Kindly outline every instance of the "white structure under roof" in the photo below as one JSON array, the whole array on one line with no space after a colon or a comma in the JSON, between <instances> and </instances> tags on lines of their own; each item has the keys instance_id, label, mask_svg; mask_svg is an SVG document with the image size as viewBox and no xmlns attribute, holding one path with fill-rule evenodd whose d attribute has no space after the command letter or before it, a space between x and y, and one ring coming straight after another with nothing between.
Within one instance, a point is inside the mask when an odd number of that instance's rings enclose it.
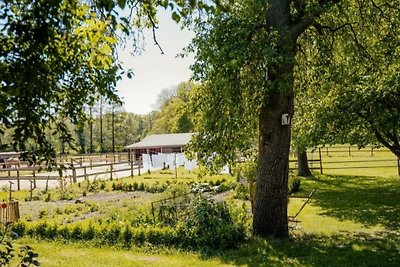
<instances>
[{"instance_id":1,"label":"white structure under roof","mask_svg":"<svg viewBox=\"0 0 400 267\"><path fill-rule=\"evenodd\" d=\"M134 159L138 159L144 154L157 154L161 153L165 154L174 153L180 153L184 151L184 146L188 144L192 137L194 133L181 133L177 134L162 134L150 135L146 136L143 140L137 143L126 146L125 149L129 150L132 156L134 154Z\"/></svg>"}]
</instances>

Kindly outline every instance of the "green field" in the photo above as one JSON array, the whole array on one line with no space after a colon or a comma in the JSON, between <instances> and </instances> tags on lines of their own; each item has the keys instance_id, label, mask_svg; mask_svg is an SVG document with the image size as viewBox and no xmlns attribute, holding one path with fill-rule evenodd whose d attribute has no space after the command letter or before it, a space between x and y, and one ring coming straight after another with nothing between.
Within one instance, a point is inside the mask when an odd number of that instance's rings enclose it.
<instances>
[{"instance_id":1,"label":"green field","mask_svg":"<svg viewBox=\"0 0 400 267\"><path fill-rule=\"evenodd\" d=\"M282 241L254 238L249 235L246 241L234 249L216 250L198 250L160 246L149 243L125 247L115 244L72 240L24 237L18 240L18 244L30 244L39 254L39 260L43 266L398 266L400 259L400 178L382 171L376 177L365 172L363 176L356 176L351 173L345 176L346 168L341 175L320 175L316 173L312 178L301 178L300 190L295 196L306 196L312 189L316 189L314 196L298 217L301 222L296 224L290 224L290 238ZM200 177L197 172L188 173L180 169L176 180L172 171L147 173L139 177L108 181L95 192L88 191L83 204L74 204L74 199L80 196L83 185L75 186L69 190L73 200L57 200L61 193L54 190L50 192L50 199L44 200L46 194L42 195L42 200L23 202L27 192L19 192L15 196L20 198L22 221L27 221L27 225L36 225L43 222L55 223L59 226L88 225L95 223L122 224L135 219L138 215L150 214L150 202L162 197L166 193L134 192L124 192L112 190L116 183L144 183L157 186L168 182L169 186L173 186L197 182L214 182L223 180L228 184L235 183L235 178L226 175L215 177L206 176ZM303 202L304 198L289 198L289 214L295 214ZM226 201L237 204L242 201L230 198L232 190L222 194ZM351 159L356 156L336 155L330 152L332 158ZM1 197L7 197L7 193L3 192ZM379 158L377 152L373 158Z\"/></svg>"},{"instance_id":2,"label":"green field","mask_svg":"<svg viewBox=\"0 0 400 267\"><path fill-rule=\"evenodd\" d=\"M308 160L310 160L309 165L316 172L320 173L320 164L319 160L321 157L322 163L323 173L331 175L346 175L369 176L383 176L388 177L397 175L399 171L399 167L397 161L396 156L387 149L382 147L378 148L372 147L359 148L355 146L343 145L338 146L331 146L314 149L309 149L307 152ZM295 156L292 152L290 160L295 161ZM295 168L296 164L295 162L291 162L290 167Z\"/></svg>"}]
</instances>

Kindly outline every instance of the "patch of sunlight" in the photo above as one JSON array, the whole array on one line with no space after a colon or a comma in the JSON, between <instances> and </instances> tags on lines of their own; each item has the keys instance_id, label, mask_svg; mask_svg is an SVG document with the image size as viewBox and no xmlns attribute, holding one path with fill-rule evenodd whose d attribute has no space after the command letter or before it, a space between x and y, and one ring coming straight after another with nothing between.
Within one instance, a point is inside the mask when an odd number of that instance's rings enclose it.
<instances>
[{"instance_id":1,"label":"patch of sunlight","mask_svg":"<svg viewBox=\"0 0 400 267\"><path fill-rule=\"evenodd\" d=\"M343 220L334 217L323 215L324 210L317 206L312 205L312 201L311 203L307 204L298 216L297 219L301 222L294 225L295 229L299 229L306 233L312 234L323 235L333 235L345 232L350 232L354 233L358 232L367 233L371 233L384 230L384 227L380 224L368 226L353 220ZM300 208L304 200L302 199L291 199L289 203L289 214L291 215L296 213Z\"/></svg>"}]
</instances>

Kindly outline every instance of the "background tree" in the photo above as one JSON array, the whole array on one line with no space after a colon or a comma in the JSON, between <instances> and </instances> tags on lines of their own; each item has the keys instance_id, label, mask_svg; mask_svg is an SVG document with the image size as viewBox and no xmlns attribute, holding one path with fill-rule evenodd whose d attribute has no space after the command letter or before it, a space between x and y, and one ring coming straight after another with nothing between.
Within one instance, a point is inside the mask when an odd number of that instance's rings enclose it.
<instances>
[{"instance_id":1,"label":"background tree","mask_svg":"<svg viewBox=\"0 0 400 267\"><path fill-rule=\"evenodd\" d=\"M299 66L296 71L297 109L294 131L294 140L297 145L303 147L329 144L346 143L355 144L362 147L368 144L385 146L398 156L400 155L399 133L400 129L400 108L399 101L400 89L398 81L399 65L399 23L398 10L394 9L390 4L377 2L369 4L377 12L369 14L368 19L364 18L364 22L369 21L369 28L357 29L357 25L349 25L357 34L353 33L347 38L357 38L357 42L350 43L344 38L338 38L333 28L319 27L307 32L308 38L303 40L301 52L298 56ZM323 33L336 37L333 50L331 44L322 46L314 41ZM321 69L321 61L326 68Z\"/></svg>"},{"instance_id":2,"label":"background tree","mask_svg":"<svg viewBox=\"0 0 400 267\"><path fill-rule=\"evenodd\" d=\"M12 143L13 149L20 151L27 151L26 143L33 139L36 145L35 150L49 161L55 156L55 151L45 133L48 128L50 136L58 134L63 142L72 144L73 138L67 127L65 121L70 121L75 124L84 118L84 106L93 102L97 94L103 95L107 98L118 101L115 91L115 84L119 77L120 67L113 54L113 47L117 40L108 30L107 22L98 20L95 13L91 12L90 7L77 0L69 1L43 1L35 0L9 1L0 2L0 123L0 131L7 129L13 129Z\"/></svg>"},{"instance_id":3,"label":"background tree","mask_svg":"<svg viewBox=\"0 0 400 267\"><path fill-rule=\"evenodd\" d=\"M167 90L163 90L160 94L158 98L158 103L159 109L156 113L154 121L151 128L150 133L156 133L160 134L167 133L185 133L193 131L193 123L189 110L190 98L192 90L197 86L190 82L181 82L176 88L172 88Z\"/></svg>"}]
</instances>

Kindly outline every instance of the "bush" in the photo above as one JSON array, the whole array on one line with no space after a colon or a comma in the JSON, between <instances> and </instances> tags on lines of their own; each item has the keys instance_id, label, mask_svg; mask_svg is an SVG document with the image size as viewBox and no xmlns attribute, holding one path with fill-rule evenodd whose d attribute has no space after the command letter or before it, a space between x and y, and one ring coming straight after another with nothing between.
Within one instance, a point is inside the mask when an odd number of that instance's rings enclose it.
<instances>
[{"instance_id":1,"label":"bush","mask_svg":"<svg viewBox=\"0 0 400 267\"><path fill-rule=\"evenodd\" d=\"M178 237L181 245L197 249L223 249L233 247L243 240L245 236L243 227L235 224L231 217L228 209L224 203L216 203L211 200L201 195L197 195L190 203L188 207L183 213L180 221L177 226Z\"/></svg>"},{"instance_id":2,"label":"bush","mask_svg":"<svg viewBox=\"0 0 400 267\"><path fill-rule=\"evenodd\" d=\"M250 194L249 190L249 186L247 184L239 183L238 183L235 188L232 196L234 197L232 198L244 200L249 200Z\"/></svg>"},{"instance_id":3,"label":"bush","mask_svg":"<svg viewBox=\"0 0 400 267\"><path fill-rule=\"evenodd\" d=\"M133 190L136 191L138 190L139 184L135 181L133 184Z\"/></svg>"},{"instance_id":4,"label":"bush","mask_svg":"<svg viewBox=\"0 0 400 267\"><path fill-rule=\"evenodd\" d=\"M299 178L295 178L292 182L289 188L289 194L292 194L300 191L301 181Z\"/></svg>"}]
</instances>

